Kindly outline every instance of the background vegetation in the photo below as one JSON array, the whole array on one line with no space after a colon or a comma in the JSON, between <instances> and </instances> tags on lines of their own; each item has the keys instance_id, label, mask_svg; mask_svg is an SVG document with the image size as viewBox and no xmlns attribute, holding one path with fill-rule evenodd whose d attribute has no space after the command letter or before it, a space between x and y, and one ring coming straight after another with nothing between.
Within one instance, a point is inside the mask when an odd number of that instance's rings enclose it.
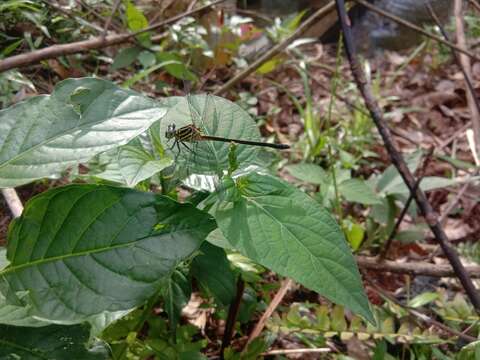
<instances>
[{"instance_id":1,"label":"background vegetation","mask_svg":"<svg viewBox=\"0 0 480 360\"><path fill-rule=\"evenodd\" d=\"M0 263L0 358L51 359L204 359L309 358L370 359L472 359L480 357L478 314L458 275L442 252L385 147L352 76L342 43L324 44L299 34L306 22L321 23L325 19L313 10L260 23L251 12L222 6L204 7L202 1L77 1L69 2L8 0L0 4L0 181L4 197L0 211ZM478 58L479 8L475 0L465 10L465 41L473 57L467 68L456 62L459 52L427 37L414 49L362 59L363 70L392 132L393 143L400 150L465 267L465 276L474 281L480 276L478 238L480 223L478 156L470 132L480 121L470 89L480 90L480 62ZM215 105L209 119L216 119L223 135L292 145L289 151L259 151L226 143L210 148L208 143L178 156L170 151L164 135L166 124L186 124L194 114L201 116L209 100ZM262 35L284 47L254 66L266 51L250 52ZM13 220L15 207L13 186L25 206L22 217ZM458 24L445 26L449 34L458 33ZM471 89L462 74L465 69L471 75ZM441 37L438 27L426 30Z\"/></svg>"}]
</instances>

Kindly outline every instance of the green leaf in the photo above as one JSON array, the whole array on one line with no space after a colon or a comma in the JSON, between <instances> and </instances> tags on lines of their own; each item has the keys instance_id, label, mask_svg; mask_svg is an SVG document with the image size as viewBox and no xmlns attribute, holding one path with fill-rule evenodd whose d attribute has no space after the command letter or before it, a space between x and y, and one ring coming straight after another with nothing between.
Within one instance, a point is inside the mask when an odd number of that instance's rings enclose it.
<instances>
[{"instance_id":1,"label":"green leaf","mask_svg":"<svg viewBox=\"0 0 480 360\"><path fill-rule=\"evenodd\" d=\"M138 58L142 66L145 68L152 66L156 63L156 58L154 54L150 51L144 50L146 51L142 51L139 55Z\"/></svg>"},{"instance_id":2,"label":"green leaf","mask_svg":"<svg viewBox=\"0 0 480 360\"><path fill-rule=\"evenodd\" d=\"M359 224L353 220L345 220L343 223L343 227L348 241L353 250L355 251L359 249L362 243L365 234L365 230L361 224Z\"/></svg>"},{"instance_id":3,"label":"green leaf","mask_svg":"<svg viewBox=\"0 0 480 360\"><path fill-rule=\"evenodd\" d=\"M235 275L231 268L229 260L227 258L224 250L205 241L200 248L201 254L195 257L192 263L191 270L191 274L197 279L201 286L209 290L220 304L227 306L233 301L236 291Z\"/></svg>"},{"instance_id":4,"label":"green leaf","mask_svg":"<svg viewBox=\"0 0 480 360\"><path fill-rule=\"evenodd\" d=\"M128 186L133 187L142 181L149 178L172 164L172 159L168 158L156 159L149 153L139 146L131 145L125 145L119 149L118 158L119 169L124 181Z\"/></svg>"},{"instance_id":5,"label":"green leaf","mask_svg":"<svg viewBox=\"0 0 480 360\"><path fill-rule=\"evenodd\" d=\"M345 319L345 315L343 307L336 305L333 308L331 316L331 326L332 330L339 332L345 331L347 328L347 324Z\"/></svg>"},{"instance_id":6,"label":"green leaf","mask_svg":"<svg viewBox=\"0 0 480 360\"><path fill-rule=\"evenodd\" d=\"M163 296L165 304L165 310L169 316L170 324L170 328L176 332L178 321L180 318L182 309L186 306L190 298L192 290L191 288L190 281L181 271L174 271L168 280L163 292Z\"/></svg>"},{"instance_id":7,"label":"green leaf","mask_svg":"<svg viewBox=\"0 0 480 360\"><path fill-rule=\"evenodd\" d=\"M167 110L154 101L135 92L121 89L111 82L92 78L66 80L56 85L53 95L32 97L0 112L0 187L13 187L42 178L60 174L65 169L87 161L95 155L126 143L149 128L152 123L162 118Z\"/></svg>"},{"instance_id":8,"label":"green leaf","mask_svg":"<svg viewBox=\"0 0 480 360\"><path fill-rule=\"evenodd\" d=\"M146 28L148 25L148 21L141 11L130 1L127 1L126 13L127 19L127 24L130 30L134 32Z\"/></svg>"},{"instance_id":9,"label":"green leaf","mask_svg":"<svg viewBox=\"0 0 480 360\"><path fill-rule=\"evenodd\" d=\"M358 179L349 179L340 183L338 187L338 191L347 201L352 202L360 203L366 205L382 204L379 198L375 193L367 184L364 180Z\"/></svg>"},{"instance_id":10,"label":"green leaf","mask_svg":"<svg viewBox=\"0 0 480 360\"><path fill-rule=\"evenodd\" d=\"M170 65L175 62L169 61L164 62L158 63L139 72L127 80L122 83L122 87L124 88L128 88L132 86L137 82L141 80L157 70L163 67Z\"/></svg>"},{"instance_id":11,"label":"green leaf","mask_svg":"<svg viewBox=\"0 0 480 360\"><path fill-rule=\"evenodd\" d=\"M158 290L164 277L169 275L175 266L196 250L215 225L210 216L188 204L180 204L167 197L128 189L105 186L76 184L47 191L31 199L26 205L22 216L14 221L9 232L7 256L11 264L0 273L0 286L8 302L21 301L26 306L31 304L33 314L45 319L67 322L79 322L106 311L116 311L130 309L141 304ZM17 297L25 291L27 300Z\"/></svg>"},{"instance_id":12,"label":"green leaf","mask_svg":"<svg viewBox=\"0 0 480 360\"><path fill-rule=\"evenodd\" d=\"M439 298L439 296L437 293L429 292L425 292L419 295L418 295L409 301L408 306L416 308L423 306Z\"/></svg>"},{"instance_id":13,"label":"green leaf","mask_svg":"<svg viewBox=\"0 0 480 360\"><path fill-rule=\"evenodd\" d=\"M319 165L302 163L300 164L290 165L286 167L290 174L301 181L318 185L328 184L330 180L329 181L329 177L322 167L318 166Z\"/></svg>"},{"instance_id":14,"label":"green leaf","mask_svg":"<svg viewBox=\"0 0 480 360\"><path fill-rule=\"evenodd\" d=\"M192 72L188 68L185 64L181 57L171 52L161 52L156 54L157 61L161 62L170 63L165 66L165 70L171 75L178 79L182 80L186 80L195 82L198 81L198 77Z\"/></svg>"},{"instance_id":15,"label":"green leaf","mask_svg":"<svg viewBox=\"0 0 480 360\"><path fill-rule=\"evenodd\" d=\"M0 324L3 324L17 326L36 327L40 327L48 325L48 323L34 318L30 316L31 306L23 306L20 302L17 304L8 304L4 296L0 292ZM24 293L23 296L27 296Z\"/></svg>"},{"instance_id":16,"label":"green leaf","mask_svg":"<svg viewBox=\"0 0 480 360\"><path fill-rule=\"evenodd\" d=\"M307 287L323 295L332 301L346 306L373 322L373 318L362 285L361 279L354 259L341 230L331 215L313 199L289 184L274 177L252 173L237 180L237 186L241 195L239 200L233 203L219 203L214 210L214 215L220 228L232 246L243 254L278 273L292 278Z\"/></svg>"},{"instance_id":17,"label":"green leaf","mask_svg":"<svg viewBox=\"0 0 480 360\"><path fill-rule=\"evenodd\" d=\"M132 32L136 32L145 28L148 27L148 20L140 10L129 0L126 0L126 11L127 23L128 27ZM138 34L137 39L146 46L149 42L150 37L149 33L143 33L139 35Z\"/></svg>"},{"instance_id":18,"label":"green leaf","mask_svg":"<svg viewBox=\"0 0 480 360\"><path fill-rule=\"evenodd\" d=\"M17 40L12 43L4 48L0 53L2 58L7 56L14 51L26 40L22 38L22 39Z\"/></svg>"},{"instance_id":19,"label":"green leaf","mask_svg":"<svg viewBox=\"0 0 480 360\"><path fill-rule=\"evenodd\" d=\"M390 189L395 187L404 182L397 170L393 164L388 167L378 179L377 182L377 190L379 193L392 194ZM421 160L422 155L422 151L417 151L413 153L406 156L405 160L410 171L413 173L418 166Z\"/></svg>"},{"instance_id":20,"label":"green leaf","mask_svg":"<svg viewBox=\"0 0 480 360\"><path fill-rule=\"evenodd\" d=\"M420 184L420 188L424 191L429 191L434 190L465 183L466 179L461 178L453 178L453 179L431 176L433 177L424 177ZM410 193L407 187L403 181L400 177L398 182L392 183L388 190L388 194L408 196ZM470 182L478 180L478 176L467 179Z\"/></svg>"},{"instance_id":21,"label":"green leaf","mask_svg":"<svg viewBox=\"0 0 480 360\"><path fill-rule=\"evenodd\" d=\"M113 71L126 67L130 65L135 61L142 50L140 47L138 47L134 46L134 47L125 48L119 51L119 52L115 57L113 62L110 68Z\"/></svg>"},{"instance_id":22,"label":"green leaf","mask_svg":"<svg viewBox=\"0 0 480 360\"><path fill-rule=\"evenodd\" d=\"M259 141L260 135L255 123L248 113L239 106L223 98L211 95L202 94L189 97L191 104L190 108L186 97L179 97L169 98L167 106L171 108L160 124L160 134L163 146L167 149L172 147L174 140L165 138L165 134L169 125L174 124L177 129L193 123L202 130L205 135L210 135L229 138ZM194 144L190 143L190 147L194 148L193 153L182 146L177 159L179 166L188 167L189 174L215 174L229 168L229 143L216 141L199 141ZM236 152L236 157L240 167L245 167L255 161L258 151L257 147L238 144ZM178 151L176 147L171 150L174 158Z\"/></svg>"},{"instance_id":23,"label":"green leaf","mask_svg":"<svg viewBox=\"0 0 480 360\"><path fill-rule=\"evenodd\" d=\"M49 359L56 360L69 359L96 360L109 358L107 349L101 344L90 350L86 348L86 344L89 338L89 327L82 325L69 326L51 325L46 327L38 328L19 327L0 325L0 359L17 359L28 360Z\"/></svg>"}]
</instances>

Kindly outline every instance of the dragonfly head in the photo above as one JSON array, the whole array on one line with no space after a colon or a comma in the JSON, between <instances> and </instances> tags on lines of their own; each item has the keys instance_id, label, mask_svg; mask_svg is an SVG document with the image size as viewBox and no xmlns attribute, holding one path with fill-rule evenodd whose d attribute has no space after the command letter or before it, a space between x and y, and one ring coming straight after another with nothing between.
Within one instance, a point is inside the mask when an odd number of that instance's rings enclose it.
<instances>
[{"instance_id":1,"label":"dragonfly head","mask_svg":"<svg viewBox=\"0 0 480 360\"><path fill-rule=\"evenodd\" d=\"M176 128L175 124L171 124L167 126L167 129L165 133L165 137L168 139L171 139L175 137L176 129Z\"/></svg>"}]
</instances>

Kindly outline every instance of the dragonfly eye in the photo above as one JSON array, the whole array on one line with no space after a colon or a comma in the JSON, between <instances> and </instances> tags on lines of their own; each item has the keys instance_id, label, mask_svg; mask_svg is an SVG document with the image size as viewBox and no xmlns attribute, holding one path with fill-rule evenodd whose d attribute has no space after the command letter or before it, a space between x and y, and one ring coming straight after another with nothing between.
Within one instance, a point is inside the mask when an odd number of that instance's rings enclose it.
<instances>
[{"instance_id":1,"label":"dragonfly eye","mask_svg":"<svg viewBox=\"0 0 480 360\"><path fill-rule=\"evenodd\" d=\"M175 133L175 128L176 130L175 124L171 124L167 126L167 129L165 133L165 137L168 139L170 139L174 137Z\"/></svg>"}]
</instances>

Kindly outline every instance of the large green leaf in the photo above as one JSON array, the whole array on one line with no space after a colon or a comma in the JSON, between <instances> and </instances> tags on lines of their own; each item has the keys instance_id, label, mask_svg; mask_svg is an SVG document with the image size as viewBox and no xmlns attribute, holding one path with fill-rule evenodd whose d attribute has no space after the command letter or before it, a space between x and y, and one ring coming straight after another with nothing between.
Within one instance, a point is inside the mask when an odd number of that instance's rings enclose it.
<instances>
[{"instance_id":1,"label":"large green leaf","mask_svg":"<svg viewBox=\"0 0 480 360\"><path fill-rule=\"evenodd\" d=\"M31 305L25 306L20 302L16 305L7 303L5 298L0 292L0 324L10 325L17 326L40 327L48 325L48 323L34 318L30 316Z\"/></svg>"},{"instance_id":2,"label":"large green leaf","mask_svg":"<svg viewBox=\"0 0 480 360\"><path fill-rule=\"evenodd\" d=\"M205 241L200 248L201 254L196 256L192 262L191 271L192 275L197 279L201 286L211 292L217 301L221 304L227 307L233 301L236 291L236 282L235 275L231 267L224 250Z\"/></svg>"},{"instance_id":3,"label":"large green leaf","mask_svg":"<svg viewBox=\"0 0 480 360\"><path fill-rule=\"evenodd\" d=\"M0 285L7 301L24 301L25 305L31 305L35 315L45 319L72 322L82 321L105 311L115 311L129 309L142 303L158 290L163 277L169 274L179 261L183 260L199 247L206 236L216 225L210 216L188 204L180 204L166 197L117 187L77 184L51 190L33 198L27 203L22 216L14 221L10 229L7 256L11 264L0 273ZM19 298L21 294L27 294L28 301Z\"/></svg>"},{"instance_id":4,"label":"large green leaf","mask_svg":"<svg viewBox=\"0 0 480 360\"><path fill-rule=\"evenodd\" d=\"M97 154L124 144L143 132L154 122L162 118L167 110L153 100L132 91L121 89L111 82L93 78L71 79L59 82L51 96L35 96L0 112L0 187L12 187L27 183L40 178L56 175L68 168L88 160Z\"/></svg>"},{"instance_id":5,"label":"large green leaf","mask_svg":"<svg viewBox=\"0 0 480 360\"><path fill-rule=\"evenodd\" d=\"M118 156L119 170L126 184L131 187L161 171L172 163L172 159L166 157L162 159L157 159L151 154L139 146L131 145L125 145L119 149Z\"/></svg>"},{"instance_id":6,"label":"large green leaf","mask_svg":"<svg viewBox=\"0 0 480 360\"><path fill-rule=\"evenodd\" d=\"M168 140L165 135L168 126L174 124L177 128L194 123L206 135L210 135L227 138L260 141L260 135L255 123L248 113L239 106L223 98L211 95L202 94L185 97L170 98L166 104L170 109L160 124L160 133L163 145L167 149L173 147L174 139ZM188 167L190 174L217 174L222 171L228 169L229 164L228 155L230 146L228 142L208 141L193 142L185 144L193 150L191 152L181 144L179 156L177 146L171 150L179 165ZM258 150L255 146L238 145L236 149L237 162L244 166L253 163L256 159Z\"/></svg>"},{"instance_id":7,"label":"large green leaf","mask_svg":"<svg viewBox=\"0 0 480 360\"><path fill-rule=\"evenodd\" d=\"M174 271L171 276L167 281L163 289L163 294L165 310L169 316L170 324L170 328L175 332L180 318L182 309L188 304L192 292L190 280L180 271Z\"/></svg>"},{"instance_id":8,"label":"large green leaf","mask_svg":"<svg viewBox=\"0 0 480 360\"><path fill-rule=\"evenodd\" d=\"M150 178L172 164L172 158L165 156L159 159L153 155L151 150L149 151L145 148L139 138L137 137L128 144L101 154L89 162L88 166L90 171L88 176L93 176L102 179L126 185L130 187L134 187L140 182ZM147 143L146 146L151 148L151 145Z\"/></svg>"},{"instance_id":9,"label":"large green leaf","mask_svg":"<svg viewBox=\"0 0 480 360\"><path fill-rule=\"evenodd\" d=\"M253 173L237 180L239 195L237 201L219 203L214 212L219 227L234 248L263 265L282 275L288 276L335 302L346 306L369 320L373 320L367 299L363 290L361 279L352 254L344 238L343 233L331 215L313 199L280 179Z\"/></svg>"},{"instance_id":10,"label":"large green leaf","mask_svg":"<svg viewBox=\"0 0 480 360\"><path fill-rule=\"evenodd\" d=\"M38 360L44 359L55 360L74 359L91 360L108 359L108 352L105 347L101 344L90 350L86 349L86 344L89 338L89 327L82 325L63 326L57 325L51 325L46 327L40 328L16 327L12 326L0 325L0 359L7 359Z\"/></svg>"}]
</instances>

